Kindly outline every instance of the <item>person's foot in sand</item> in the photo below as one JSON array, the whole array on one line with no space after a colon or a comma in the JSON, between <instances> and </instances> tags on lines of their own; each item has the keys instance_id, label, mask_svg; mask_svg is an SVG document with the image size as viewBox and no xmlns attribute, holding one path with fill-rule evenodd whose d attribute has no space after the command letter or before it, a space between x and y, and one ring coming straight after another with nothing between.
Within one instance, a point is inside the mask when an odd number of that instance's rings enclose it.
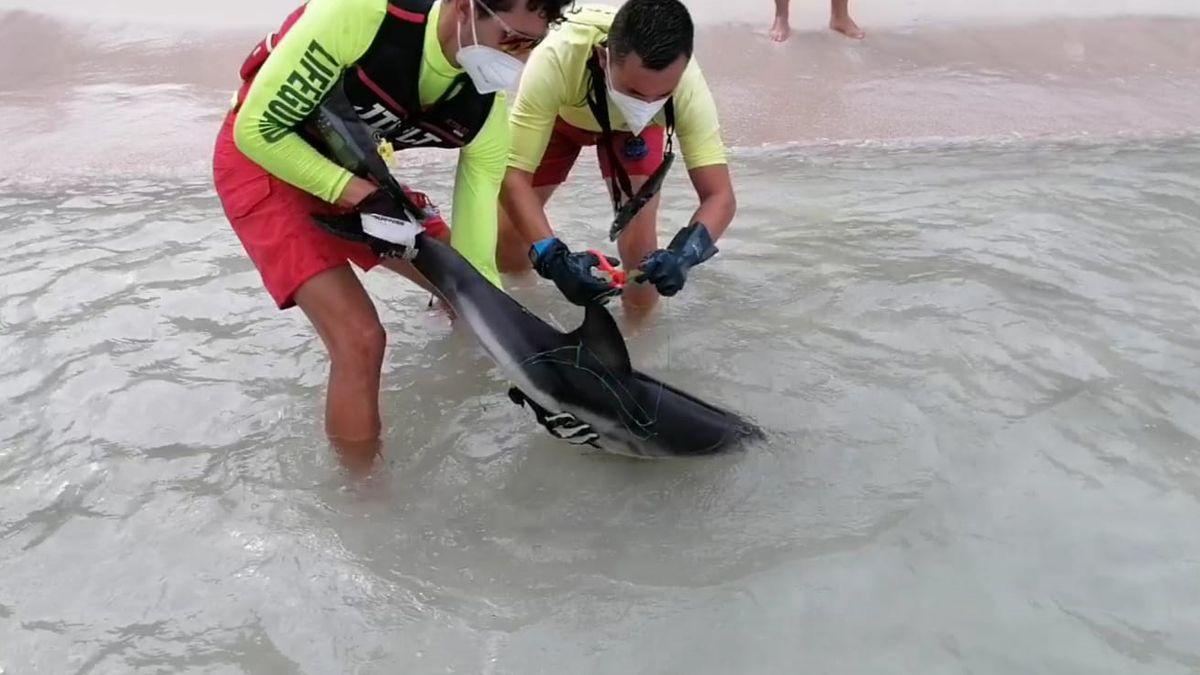
<instances>
[{"instance_id":1,"label":"person's foot in sand","mask_svg":"<svg viewBox=\"0 0 1200 675\"><path fill-rule=\"evenodd\" d=\"M829 25L831 29L853 39L861 39L865 38L865 33L854 21L850 16L848 8L848 0L831 0L831 17ZM775 17L769 33L770 39L776 42L784 42L790 37L791 31L789 20L789 0L775 0Z\"/></svg>"},{"instance_id":2,"label":"person's foot in sand","mask_svg":"<svg viewBox=\"0 0 1200 675\"><path fill-rule=\"evenodd\" d=\"M849 0L832 0L831 17L829 27L833 30L853 39L864 39L865 33L854 21L850 16L848 8L848 4Z\"/></svg>"},{"instance_id":3,"label":"person's foot in sand","mask_svg":"<svg viewBox=\"0 0 1200 675\"><path fill-rule=\"evenodd\" d=\"M790 36L791 31L790 26L786 17L776 17L769 32L771 40L777 42L785 42Z\"/></svg>"},{"instance_id":4,"label":"person's foot in sand","mask_svg":"<svg viewBox=\"0 0 1200 675\"><path fill-rule=\"evenodd\" d=\"M791 31L787 10L787 4L788 0L776 0L776 16L769 32L770 39L775 42L784 42L790 37ZM782 6L782 13L779 11Z\"/></svg>"}]
</instances>

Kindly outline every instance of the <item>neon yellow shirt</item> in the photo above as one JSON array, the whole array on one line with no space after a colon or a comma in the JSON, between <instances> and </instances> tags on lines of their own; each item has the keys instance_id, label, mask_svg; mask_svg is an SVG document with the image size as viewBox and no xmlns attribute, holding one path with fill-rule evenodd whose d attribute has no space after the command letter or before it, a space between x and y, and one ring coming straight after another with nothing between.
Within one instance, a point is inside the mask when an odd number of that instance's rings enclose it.
<instances>
[{"instance_id":1,"label":"neon yellow shirt","mask_svg":"<svg viewBox=\"0 0 1200 675\"><path fill-rule=\"evenodd\" d=\"M248 91L237 116L233 133L237 147L248 157L279 178L330 203L337 199L353 174L322 155L291 129L279 128L279 117L267 114L268 106L282 96L292 96L283 102L296 108L294 89L284 87L291 75L312 62L314 52L339 73L352 66L369 48L387 12L387 0L310 0L303 14L268 57ZM495 285L500 284L495 259L497 235L497 202L508 150L508 134L505 98L499 94L482 129L459 153L453 200L452 245ZM462 71L449 63L437 38L437 27L442 2L433 5L425 26L423 55L418 83L421 105L433 105ZM323 89L317 85L313 100L323 99L336 80L335 76ZM313 87L312 78L307 78L307 86Z\"/></svg>"},{"instance_id":2,"label":"neon yellow shirt","mask_svg":"<svg viewBox=\"0 0 1200 675\"><path fill-rule=\"evenodd\" d=\"M567 16L567 21L549 33L545 41L534 50L527 63L510 115L511 147L508 160L509 166L533 173L539 165L558 117L576 127L595 132L602 130L585 102L591 81L586 65L597 45L606 40L616 11L614 7L588 5ZM676 129L686 166L690 169L727 163L715 103L698 64L692 58L673 94L676 117ZM620 111L609 101L609 116L615 130L629 131ZM653 123L665 125L664 113L660 112Z\"/></svg>"}]
</instances>

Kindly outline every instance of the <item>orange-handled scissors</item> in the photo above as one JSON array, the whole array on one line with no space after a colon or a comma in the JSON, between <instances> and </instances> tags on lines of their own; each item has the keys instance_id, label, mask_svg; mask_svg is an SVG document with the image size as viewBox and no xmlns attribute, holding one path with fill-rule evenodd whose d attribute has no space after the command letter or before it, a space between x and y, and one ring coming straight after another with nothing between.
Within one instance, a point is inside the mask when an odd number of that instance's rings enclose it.
<instances>
[{"instance_id":1,"label":"orange-handled scissors","mask_svg":"<svg viewBox=\"0 0 1200 675\"><path fill-rule=\"evenodd\" d=\"M589 252L593 254L599 261L596 266L600 274L607 276L614 288L623 288L626 284L628 280L628 276L626 272L616 267L604 253L596 249L589 249Z\"/></svg>"}]
</instances>

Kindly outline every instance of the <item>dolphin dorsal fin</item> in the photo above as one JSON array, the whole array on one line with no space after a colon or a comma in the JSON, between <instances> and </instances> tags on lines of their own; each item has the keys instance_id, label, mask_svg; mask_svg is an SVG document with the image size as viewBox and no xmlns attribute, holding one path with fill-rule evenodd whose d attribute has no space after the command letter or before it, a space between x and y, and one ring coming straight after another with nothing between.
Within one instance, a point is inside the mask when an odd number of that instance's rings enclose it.
<instances>
[{"instance_id":1,"label":"dolphin dorsal fin","mask_svg":"<svg viewBox=\"0 0 1200 675\"><path fill-rule=\"evenodd\" d=\"M600 305L590 304L586 306L584 323L568 336L577 340L597 359L608 368L618 374L628 374L633 371L624 339L610 313Z\"/></svg>"}]
</instances>

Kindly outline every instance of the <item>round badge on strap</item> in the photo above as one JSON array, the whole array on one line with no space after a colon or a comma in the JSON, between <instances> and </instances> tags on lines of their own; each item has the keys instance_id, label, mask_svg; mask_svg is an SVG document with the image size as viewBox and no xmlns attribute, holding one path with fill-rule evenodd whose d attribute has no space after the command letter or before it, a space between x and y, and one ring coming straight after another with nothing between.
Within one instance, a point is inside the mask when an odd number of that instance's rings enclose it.
<instances>
[{"instance_id":1,"label":"round badge on strap","mask_svg":"<svg viewBox=\"0 0 1200 675\"><path fill-rule=\"evenodd\" d=\"M624 156L628 159L639 160L645 158L648 154L648 148L645 141L639 136L630 136L625 139L623 151Z\"/></svg>"}]
</instances>

